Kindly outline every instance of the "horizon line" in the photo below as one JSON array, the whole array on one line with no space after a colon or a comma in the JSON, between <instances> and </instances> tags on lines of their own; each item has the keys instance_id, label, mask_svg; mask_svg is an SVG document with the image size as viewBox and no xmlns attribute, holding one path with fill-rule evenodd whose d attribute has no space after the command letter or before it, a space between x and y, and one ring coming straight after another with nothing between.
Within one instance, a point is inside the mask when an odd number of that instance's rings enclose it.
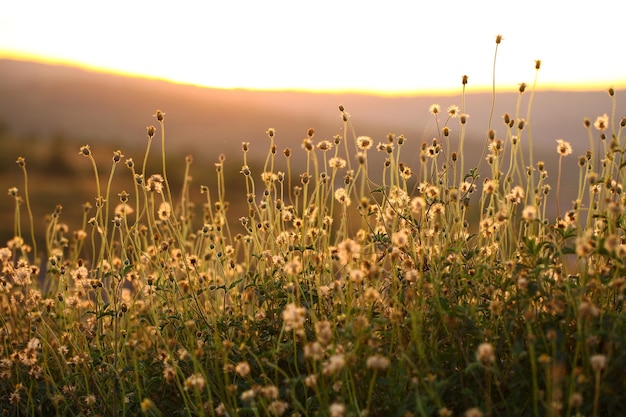
<instances>
[{"instance_id":1,"label":"horizon line","mask_svg":"<svg viewBox=\"0 0 626 417\"><path fill-rule=\"evenodd\" d=\"M0 50L0 60L9 60L78 69L92 73L147 80L160 81L172 84L202 88L222 90L261 92L326 94L333 95L347 94L377 96L391 98L416 97L448 96L461 94L463 89L461 83L457 87L425 89L421 88L401 90L396 89L391 90L356 88L319 88L297 87L265 87L208 85L187 80L181 80L167 77L139 73L98 66L68 59L47 57L18 51ZM602 82L589 82L582 84L551 83L549 84L543 83L535 87L535 91L542 92L600 92L613 88L618 91L626 86L626 79L617 81L621 86L607 85ZM492 93L494 85L473 85L469 82L464 94L477 94ZM504 86L496 84L496 91L502 94ZM518 92L517 88L505 91L509 93ZM532 86L527 85L527 92L532 91ZM464 76L460 75L459 80Z\"/></svg>"}]
</instances>

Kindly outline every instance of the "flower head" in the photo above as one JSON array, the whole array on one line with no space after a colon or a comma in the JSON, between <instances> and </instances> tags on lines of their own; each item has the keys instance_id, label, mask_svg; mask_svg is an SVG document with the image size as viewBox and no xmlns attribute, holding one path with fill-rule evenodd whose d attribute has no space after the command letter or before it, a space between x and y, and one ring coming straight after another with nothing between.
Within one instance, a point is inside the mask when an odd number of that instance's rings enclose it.
<instances>
[{"instance_id":1,"label":"flower head","mask_svg":"<svg viewBox=\"0 0 626 417\"><path fill-rule=\"evenodd\" d=\"M569 142L565 141L562 139L558 139L556 140L557 144L557 152L558 152L560 156L566 156L571 154L572 152L572 148Z\"/></svg>"},{"instance_id":2,"label":"flower head","mask_svg":"<svg viewBox=\"0 0 626 417\"><path fill-rule=\"evenodd\" d=\"M441 108L439 104L432 104L429 108L429 113L431 113L432 115L436 115L441 112Z\"/></svg>"},{"instance_id":3,"label":"flower head","mask_svg":"<svg viewBox=\"0 0 626 417\"><path fill-rule=\"evenodd\" d=\"M609 118L607 114L602 115L604 116L598 116L595 122L594 123L594 127L599 131L603 131L607 129L608 128Z\"/></svg>"}]
</instances>

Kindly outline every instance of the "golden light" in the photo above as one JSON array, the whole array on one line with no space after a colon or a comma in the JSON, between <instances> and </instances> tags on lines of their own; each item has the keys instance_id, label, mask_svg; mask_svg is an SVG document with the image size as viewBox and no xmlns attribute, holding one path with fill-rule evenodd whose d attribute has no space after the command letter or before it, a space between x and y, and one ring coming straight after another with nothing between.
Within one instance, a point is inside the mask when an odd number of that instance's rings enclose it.
<instances>
[{"instance_id":1,"label":"golden light","mask_svg":"<svg viewBox=\"0 0 626 417\"><path fill-rule=\"evenodd\" d=\"M0 57L13 57L77 65L89 68L220 88L287 89L323 91L357 91L384 94L404 94L458 91L462 74L469 74L469 86L475 91L491 88L496 35L502 33L504 38L498 49L495 79L499 86L513 88L522 82L532 83L535 76L534 60L543 60L538 86L545 89L597 89L626 87L626 59L621 52L619 25L605 25L601 27L582 10L575 10L570 3L531 0L505 6L497 1L428 3L396 1L366 3L361 1L322 1L307 3L288 1L193 2L137 1L130 2L110 1L102 7L84 1L73 0L53 2L6 2L0 9ZM618 16L626 13L626 4L620 2L605 12Z\"/></svg>"}]
</instances>

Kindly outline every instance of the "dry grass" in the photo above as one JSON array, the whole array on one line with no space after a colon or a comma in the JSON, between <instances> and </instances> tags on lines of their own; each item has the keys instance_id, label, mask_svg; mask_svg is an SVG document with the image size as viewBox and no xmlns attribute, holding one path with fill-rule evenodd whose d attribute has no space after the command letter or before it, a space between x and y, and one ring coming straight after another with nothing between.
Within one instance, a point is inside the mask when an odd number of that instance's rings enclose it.
<instances>
[{"instance_id":1,"label":"dry grass","mask_svg":"<svg viewBox=\"0 0 626 417\"><path fill-rule=\"evenodd\" d=\"M165 151L158 156L157 173L146 169L154 147L165 148L165 115L157 110L155 127L149 125L147 152L132 159L116 151L105 173L87 145L79 149L95 178L95 199L74 231L64 224L62 211L54 211L45 227L45 245L33 245L26 161L18 158L26 188L8 190L15 199L15 236L0 252L2 266L0 348L0 407L6 415L378 415L557 416L626 414L621 394L626 391L626 327L623 300L626 283L623 185L626 119L615 121L614 91L609 91L613 112L588 124L590 150L581 154L578 174L533 161L528 130L532 99L525 114L518 107L486 130L485 160L467 161L462 149L468 109L430 107L440 133L431 142L412 146L409 137L391 134L381 142L356 134L347 111L340 107L345 134L319 141L310 128L300 150L278 150L275 130L267 130L268 154L262 171L249 167L246 156L251 144L242 144L241 182L245 182L247 214L237 219L229 215L224 158L215 162L214 187L200 186L202 200L192 199L191 157L187 158L182 188L170 188ZM578 199L570 208L557 198L563 177L578 179ZM110 191L119 177L132 179L127 193ZM294 151L307 155L301 172L290 163ZM571 158L567 142L554 141L560 159ZM421 161L415 167L403 162L403 156L418 151ZM370 153L385 154L383 166L369 166ZM555 203L559 209L556 219L546 214ZM481 164L491 173L480 179Z\"/></svg>"}]
</instances>

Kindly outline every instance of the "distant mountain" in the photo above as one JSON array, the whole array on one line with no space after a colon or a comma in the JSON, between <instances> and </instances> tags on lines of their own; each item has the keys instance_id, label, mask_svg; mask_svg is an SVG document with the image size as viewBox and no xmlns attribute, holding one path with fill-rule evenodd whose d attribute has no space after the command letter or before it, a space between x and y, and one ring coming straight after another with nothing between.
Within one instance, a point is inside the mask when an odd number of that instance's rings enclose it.
<instances>
[{"instance_id":1,"label":"distant mountain","mask_svg":"<svg viewBox=\"0 0 626 417\"><path fill-rule=\"evenodd\" d=\"M212 166L220 153L226 154L232 183L242 183L238 171L242 163L241 142L250 142L249 163L262 164L268 149L267 129L271 127L277 130L276 142L280 152L287 147L294 149L294 176L302 171L297 163L302 156L299 148L308 128L315 128L315 141L330 138L344 131L338 105L342 104L350 115L357 135L369 135L377 142L386 140L387 133L404 134L408 140L403 147L401 160L417 171L419 164L419 146L438 136L435 118L427 112L431 104L439 103L443 111L451 104L461 105L461 94L446 96L386 97L356 94L326 94L213 89L95 72L70 67L0 59L0 190L21 184L21 175L14 162L19 153L31 161L33 153L38 152L37 162L49 154L45 169L66 176L49 181L44 172L31 189L41 207L36 209L36 217L40 219L60 202L65 204L70 218L80 219L80 203L66 203L72 199L93 199L89 167L77 154L79 143L109 147L106 156L118 147L138 161L146 144L146 126L157 123L152 116L158 108L165 112L167 144L169 155L194 153L200 183L211 177ZM588 137L583 125L584 116L592 120L605 113L611 114L612 103L606 92L563 92L539 91L535 94L529 125L534 139L535 161L545 160L551 185L556 181L556 138L562 138L572 143L575 154L564 162L563 202L570 202L578 180L577 156L583 154L588 147ZM466 149L468 162L479 160L487 135L492 97L490 93L473 93L470 83L464 104L469 116ZM498 86L492 125L501 138L505 131L501 116L507 111L514 118L518 97L517 86ZM451 149L457 149L459 125L457 120L451 120ZM520 117L528 120L527 109L530 92L521 95ZM617 119L626 114L623 91L618 91ZM12 202L6 197L0 201L0 212L11 217ZM6 231L0 230L1 245L12 232L12 223L5 222ZM372 151L369 162L381 161L383 155ZM67 187L67 174L78 173L72 179L72 187ZM380 165L370 163L377 173L381 172ZM441 115L439 128L445 123L445 115ZM153 157L158 162L158 143ZM527 140L527 129L522 140Z\"/></svg>"},{"instance_id":2,"label":"distant mountain","mask_svg":"<svg viewBox=\"0 0 626 417\"><path fill-rule=\"evenodd\" d=\"M316 129L318 139L329 138L342 131L342 123L337 106L342 103L351 116L358 134L368 135L382 141L388 132L405 134L411 142L430 141L436 133L434 119L426 112L431 104L440 103L444 109L451 104L460 105L461 95L439 97L425 96L393 98L353 94L321 94L297 92L275 92L214 89L86 71L78 68L10 60L0 60L0 121L16 136L50 137L61 134L84 141L105 141L129 144L138 143L143 147L145 136L145 126L156 122L151 116L158 107L166 113L166 126L170 145L179 150L207 152L238 150L242 141L259 142L265 153L265 130L270 127L276 128L278 146L293 146L301 141L310 126ZM553 148L554 140L561 137L571 141L577 151L584 152L578 145L586 147L587 136L582 126L583 117L593 118L606 112L610 114L611 102L606 92L540 92L535 94L531 118L533 131L539 143ZM466 95L466 111L471 116L468 128L471 135L481 141L485 137L492 94L470 94ZM517 91L505 92L501 86L497 95L493 126L503 133L501 117L505 111L514 116ZM527 91L522 97L521 117L527 118L526 109L530 95ZM452 129L458 128L458 123L452 122Z\"/></svg>"}]
</instances>

